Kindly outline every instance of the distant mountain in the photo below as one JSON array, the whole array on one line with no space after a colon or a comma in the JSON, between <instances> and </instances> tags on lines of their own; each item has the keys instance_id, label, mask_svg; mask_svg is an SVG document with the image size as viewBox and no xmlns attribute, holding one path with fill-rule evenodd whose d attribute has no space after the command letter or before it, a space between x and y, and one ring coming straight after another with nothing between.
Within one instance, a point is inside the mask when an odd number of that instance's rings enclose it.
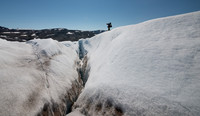
<instances>
[{"instance_id":1,"label":"distant mountain","mask_svg":"<svg viewBox=\"0 0 200 116\"><path fill-rule=\"evenodd\" d=\"M46 29L40 30L36 30L18 29L11 29L4 27L0 26L0 38L5 39L9 41L19 41L21 42L30 40L36 38L44 39L49 38L51 38L55 40L62 41L76 41L82 38L89 38L94 36L100 33L105 32L104 30L88 31L74 30L70 30L63 28Z\"/></svg>"}]
</instances>

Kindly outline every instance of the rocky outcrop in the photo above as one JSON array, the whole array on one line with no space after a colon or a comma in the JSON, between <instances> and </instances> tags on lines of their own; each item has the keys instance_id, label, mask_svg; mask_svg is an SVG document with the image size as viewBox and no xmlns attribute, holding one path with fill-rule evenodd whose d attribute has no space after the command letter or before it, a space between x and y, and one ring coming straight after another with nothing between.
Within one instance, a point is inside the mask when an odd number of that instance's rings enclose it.
<instances>
[{"instance_id":1,"label":"rocky outcrop","mask_svg":"<svg viewBox=\"0 0 200 116\"><path fill-rule=\"evenodd\" d=\"M19 41L21 42L31 40L35 38L43 38L41 39L51 38L58 41L77 41L82 38L89 38L94 36L100 33L104 32L104 30L88 31L74 30L70 30L63 28L46 29L38 30L34 30L16 29L11 29L3 27L0 26L0 38L5 39L9 41Z\"/></svg>"}]
</instances>

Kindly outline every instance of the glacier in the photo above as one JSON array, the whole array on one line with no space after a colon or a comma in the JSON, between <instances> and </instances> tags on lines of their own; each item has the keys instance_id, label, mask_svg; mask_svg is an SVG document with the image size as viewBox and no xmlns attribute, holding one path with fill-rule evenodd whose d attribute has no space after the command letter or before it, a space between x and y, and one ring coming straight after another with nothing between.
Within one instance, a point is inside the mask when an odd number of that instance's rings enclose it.
<instances>
[{"instance_id":1,"label":"glacier","mask_svg":"<svg viewBox=\"0 0 200 116\"><path fill-rule=\"evenodd\" d=\"M28 116L26 115L50 116L64 115L71 116L112 116L139 116L143 115L152 116L189 116L199 116L200 114L200 35L200 11L179 15L155 19L133 25L124 26L102 33L91 38L83 39L76 42L60 42L50 39L41 40L37 39L26 42L11 42L0 39L0 116Z\"/></svg>"}]
</instances>

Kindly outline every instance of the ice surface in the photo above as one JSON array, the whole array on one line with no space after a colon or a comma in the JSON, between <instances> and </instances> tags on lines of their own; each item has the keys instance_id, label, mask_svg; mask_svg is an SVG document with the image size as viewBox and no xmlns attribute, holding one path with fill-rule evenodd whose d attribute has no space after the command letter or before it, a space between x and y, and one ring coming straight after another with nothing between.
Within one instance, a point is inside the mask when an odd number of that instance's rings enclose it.
<instances>
[{"instance_id":1,"label":"ice surface","mask_svg":"<svg viewBox=\"0 0 200 116\"><path fill-rule=\"evenodd\" d=\"M108 111L108 105L114 109L120 110L121 114L133 116L134 115L189 115L200 116L200 11L197 12L147 21L139 24L121 27L112 30L98 35L83 42L84 49L88 51L87 58L88 56L88 65L90 69L89 77L85 87L76 104L80 108L88 110L88 113L92 115L102 115L104 111Z\"/></svg>"},{"instance_id":2,"label":"ice surface","mask_svg":"<svg viewBox=\"0 0 200 116\"><path fill-rule=\"evenodd\" d=\"M44 103L50 103L53 101L59 103L61 102L59 97L64 94L65 94L67 90L71 88L71 85L74 80L78 78L78 75L76 71L76 67L75 62L78 58L77 53L71 47L66 47L62 44L54 40L50 39L40 40L41 39L32 40L26 43L12 42L7 41L0 39L0 101L0 116L33 116L42 110Z\"/></svg>"},{"instance_id":3,"label":"ice surface","mask_svg":"<svg viewBox=\"0 0 200 116\"><path fill-rule=\"evenodd\" d=\"M77 110L75 112L74 110L71 114L70 112L68 115L65 116L85 116L82 114Z\"/></svg>"}]
</instances>

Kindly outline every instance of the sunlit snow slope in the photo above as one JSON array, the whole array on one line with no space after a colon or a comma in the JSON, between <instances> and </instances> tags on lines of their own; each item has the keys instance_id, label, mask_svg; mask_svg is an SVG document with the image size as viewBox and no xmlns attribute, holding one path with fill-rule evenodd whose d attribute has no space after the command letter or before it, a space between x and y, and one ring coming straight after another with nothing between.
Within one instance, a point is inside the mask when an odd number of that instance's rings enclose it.
<instances>
[{"instance_id":1,"label":"sunlit snow slope","mask_svg":"<svg viewBox=\"0 0 200 116\"><path fill-rule=\"evenodd\" d=\"M178 116L189 115L200 116L200 11L191 13L163 18L147 21L139 24L116 28L109 32L105 32L92 38L85 40L81 40L88 57L88 65L87 69L89 72L89 77L84 89L74 107L74 111L78 110L87 115L92 115L94 116L99 115L110 116L111 114L116 115L127 115L131 116L138 115L136 116L145 115L152 116L156 115L163 116Z\"/></svg>"}]
</instances>

